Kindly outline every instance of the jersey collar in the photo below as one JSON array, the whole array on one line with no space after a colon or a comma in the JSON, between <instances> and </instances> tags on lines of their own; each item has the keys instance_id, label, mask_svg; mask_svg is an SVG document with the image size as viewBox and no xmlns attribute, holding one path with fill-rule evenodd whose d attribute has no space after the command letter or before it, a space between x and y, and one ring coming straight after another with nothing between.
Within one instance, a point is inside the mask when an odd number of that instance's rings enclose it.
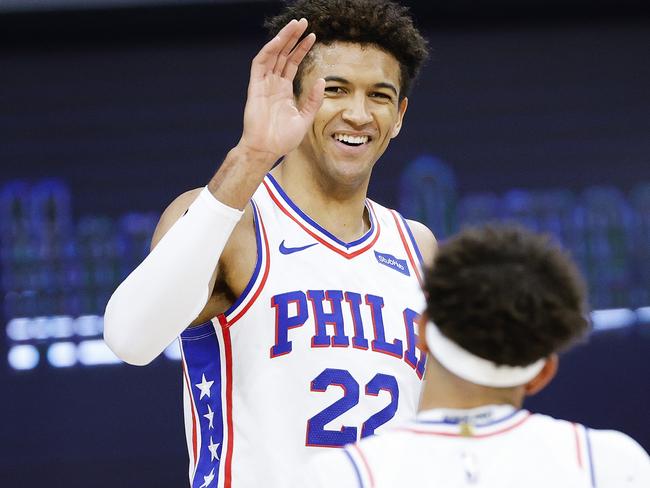
<instances>
[{"instance_id":1,"label":"jersey collar","mask_svg":"<svg viewBox=\"0 0 650 488\"><path fill-rule=\"evenodd\" d=\"M339 239L321 226L299 208L289 197L271 174L267 174L263 182L264 187L273 201L280 210L311 236L326 247L346 258L353 258L371 248L378 239L380 232L380 227L372 203L366 198L365 205L370 219L370 228L360 239L347 243Z\"/></svg>"}]
</instances>

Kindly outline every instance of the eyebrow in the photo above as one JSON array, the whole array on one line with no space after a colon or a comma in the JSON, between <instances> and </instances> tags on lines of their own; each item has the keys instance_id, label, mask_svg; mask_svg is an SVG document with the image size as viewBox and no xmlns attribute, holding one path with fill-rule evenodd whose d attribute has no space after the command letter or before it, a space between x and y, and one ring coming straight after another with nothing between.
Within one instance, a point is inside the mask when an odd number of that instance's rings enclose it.
<instances>
[{"instance_id":1,"label":"eyebrow","mask_svg":"<svg viewBox=\"0 0 650 488\"><path fill-rule=\"evenodd\" d=\"M384 88L393 91L396 96L399 94L396 88L393 84L386 82L381 82L373 85L374 88ZM344 84L350 84L350 81L344 78L337 76L328 76L323 79L327 82L338 82Z\"/></svg>"}]
</instances>

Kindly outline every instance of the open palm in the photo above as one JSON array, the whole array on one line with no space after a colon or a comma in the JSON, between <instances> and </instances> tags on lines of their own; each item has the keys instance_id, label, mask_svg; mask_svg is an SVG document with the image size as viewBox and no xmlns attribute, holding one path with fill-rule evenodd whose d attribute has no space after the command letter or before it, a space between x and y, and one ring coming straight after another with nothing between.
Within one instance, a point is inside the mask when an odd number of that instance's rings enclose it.
<instances>
[{"instance_id":1,"label":"open palm","mask_svg":"<svg viewBox=\"0 0 650 488\"><path fill-rule=\"evenodd\" d=\"M253 60L248 90L248 96L244 114L244 129L240 143L253 151L272 154L276 159L285 155L299 145L311 124L323 98L324 80L319 79L311 89L301 106L297 105L293 95L293 81L300 63L315 42L315 34L310 34L298 43L298 41L307 28L307 21L302 19L299 21L293 20L280 31L277 36L266 44Z\"/></svg>"}]
</instances>

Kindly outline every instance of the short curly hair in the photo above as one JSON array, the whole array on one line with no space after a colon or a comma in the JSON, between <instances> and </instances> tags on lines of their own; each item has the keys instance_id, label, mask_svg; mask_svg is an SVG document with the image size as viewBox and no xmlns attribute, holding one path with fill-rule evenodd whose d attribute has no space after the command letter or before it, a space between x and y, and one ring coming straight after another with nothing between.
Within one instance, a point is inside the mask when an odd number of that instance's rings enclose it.
<instances>
[{"instance_id":1,"label":"short curly hair","mask_svg":"<svg viewBox=\"0 0 650 488\"><path fill-rule=\"evenodd\" d=\"M400 64L400 99L408 94L412 84L428 54L427 42L414 25L408 8L387 0L298 0L288 4L280 14L266 20L264 24L272 38L292 19L306 18L309 23L308 32L315 33L317 42L326 45L339 41L356 43L376 46L394 56ZM301 91L300 83L305 66L309 64L311 58L308 54L299 69L294 81L294 94L299 95Z\"/></svg>"},{"instance_id":2,"label":"short curly hair","mask_svg":"<svg viewBox=\"0 0 650 488\"><path fill-rule=\"evenodd\" d=\"M523 366L561 350L585 335L589 328L584 281L572 260L547 236L539 235L515 226L493 225L465 230L440 248L432 267L426 270L424 290L427 297L427 313L443 334L471 353L500 365Z\"/></svg>"}]
</instances>

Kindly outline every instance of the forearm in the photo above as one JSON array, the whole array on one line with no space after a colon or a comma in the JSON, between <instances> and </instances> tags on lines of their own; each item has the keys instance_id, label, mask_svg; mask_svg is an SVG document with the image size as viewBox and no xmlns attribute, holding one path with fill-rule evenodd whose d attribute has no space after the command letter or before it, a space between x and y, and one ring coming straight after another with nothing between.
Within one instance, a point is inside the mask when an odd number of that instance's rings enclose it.
<instances>
[{"instance_id":1,"label":"forearm","mask_svg":"<svg viewBox=\"0 0 650 488\"><path fill-rule=\"evenodd\" d=\"M247 205L250 199L261 183L266 174L279 157L267 152L254 151L242 145L238 145L230 150L224 162L208 184L208 188L214 197L221 202L233 208L242 209Z\"/></svg>"}]
</instances>

